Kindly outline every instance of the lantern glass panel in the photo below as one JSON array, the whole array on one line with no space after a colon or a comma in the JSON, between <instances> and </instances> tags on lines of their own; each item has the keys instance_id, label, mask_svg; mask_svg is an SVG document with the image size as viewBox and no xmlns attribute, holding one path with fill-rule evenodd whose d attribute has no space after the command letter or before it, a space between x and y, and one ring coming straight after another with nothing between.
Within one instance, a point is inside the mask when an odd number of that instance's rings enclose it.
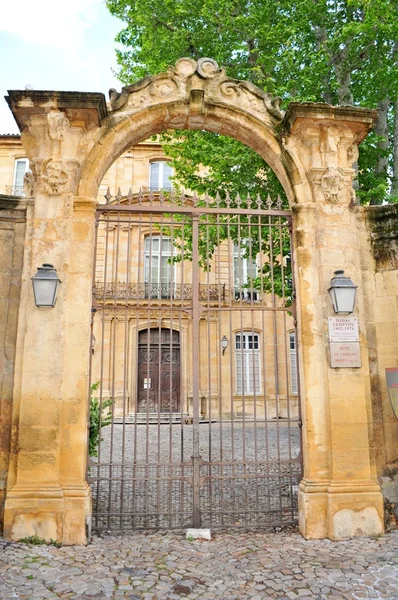
<instances>
[{"instance_id":1,"label":"lantern glass panel","mask_svg":"<svg viewBox=\"0 0 398 600\"><path fill-rule=\"evenodd\" d=\"M51 280L39 278L35 278L33 282L34 293L35 297L35 302L36 306L41 307L54 307L56 299L56 294L59 282L57 279L51 279Z\"/></svg>"},{"instance_id":2,"label":"lantern glass panel","mask_svg":"<svg viewBox=\"0 0 398 600\"><path fill-rule=\"evenodd\" d=\"M228 346L228 338L227 340L226 336L223 336L221 340L221 346L223 350L227 350L226 349Z\"/></svg>"},{"instance_id":3,"label":"lantern glass panel","mask_svg":"<svg viewBox=\"0 0 398 600\"><path fill-rule=\"evenodd\" d=\"M352 313L354 309L355 301L356 289L352 287L341 287L339 288L335 288L334 292L336 297L336 304L337 308L336 313Z\"/></svg>"},{"instance_id":4,"label":"lantern glass panel","mask_svg":"<svg viewBox=\"0 0 398 600\"><path fill-rule=\"evenodd\" d=\"M330 296L334 312L337 313L338 311L337 301L335 291L336 293L336 288L330 288L329 291Z\"/></svg>"}]
</instances>

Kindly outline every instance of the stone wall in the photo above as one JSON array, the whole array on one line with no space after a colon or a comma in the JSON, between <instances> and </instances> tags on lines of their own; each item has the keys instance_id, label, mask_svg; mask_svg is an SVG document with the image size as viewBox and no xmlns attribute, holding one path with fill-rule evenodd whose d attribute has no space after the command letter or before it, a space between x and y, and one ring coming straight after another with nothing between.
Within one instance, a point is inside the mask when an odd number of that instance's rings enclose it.
<instances>
[{"instance_id":1,"label":"stone wall","mask_svg":"<svg viewBox=\"0 0 398 600\"><path fill-rule=\"evenodd\" d=\"M382 486L386 511L386 526L393 526L398 520L398 419L392 408L387 389L385 369L398 366L398 204L373 207L361 207L357 209L361 232L361 257L366 289L365 293L367 306L367 330L369 350L372 397L373 442L372 447L374 463Z\"/></svg>"},{"instance_id":2,"label":"stone wall","mask_svg":"<svg viewBox=\"0 0 398 600\"><path fill-rule=\"evenodd\" d=\"M7 475L10 449L13 389L17 327L18 314L26 221L27 200L19 198L0 195L0 319L0 526L1 528L5 492L7 483Z\"/></svg>"}]
</instances>

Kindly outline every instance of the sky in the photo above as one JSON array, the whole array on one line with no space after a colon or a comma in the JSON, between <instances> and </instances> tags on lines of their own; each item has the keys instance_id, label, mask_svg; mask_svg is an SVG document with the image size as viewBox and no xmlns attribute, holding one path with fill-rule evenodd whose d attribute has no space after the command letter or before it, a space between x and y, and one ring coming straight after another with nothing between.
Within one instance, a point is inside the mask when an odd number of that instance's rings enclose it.
<instances>
[{"instance_id":1,"label":"sky","mask_svg":"<svg viewBox=\"0 0 398 600\"><path fill-rule=\"evenodd\" d=\"M8 90L24 90L27 86L37 90L49 90L103 92L108 100L108 90L113 87L120 90L122 85L115 77L113 73L117 68L114 37L123 27L123 22L111 16L105 5L105 0L68 0L64 2L57 0L0 0L0 133L20 133L4 97Z\"/></svg>"}]
</instances>

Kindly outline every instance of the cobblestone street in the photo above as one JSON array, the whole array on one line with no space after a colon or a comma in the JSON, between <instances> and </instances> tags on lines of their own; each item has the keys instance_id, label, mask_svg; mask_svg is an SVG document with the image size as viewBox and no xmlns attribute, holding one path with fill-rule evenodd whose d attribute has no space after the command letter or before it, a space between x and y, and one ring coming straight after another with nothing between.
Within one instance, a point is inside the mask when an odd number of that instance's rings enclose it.
<instances>
[{"instance_id":1,"label":"cobblestone street","mask_svg":"<svg viewBox=\"0 0 398 600\"><path fill-rule=\"evenodd\" d=\"M376 539L366 538L343 542L317 541L305 541L296 531L270 534L237 531L232 533L216 533L211 541L190 541L185 539L182 533L141 533L120 537L113 536L95 537L89 547L72 547L36 546L0 541L0 600L38 600L90 598L94 599L121 598L132 600L178 600L184 598L210 600L220 598L227 600L246 598L253 600L277 599L288 600L311 598L329 600L375 598L398 599L398 531Z\"/></svg>"}]
</instances>

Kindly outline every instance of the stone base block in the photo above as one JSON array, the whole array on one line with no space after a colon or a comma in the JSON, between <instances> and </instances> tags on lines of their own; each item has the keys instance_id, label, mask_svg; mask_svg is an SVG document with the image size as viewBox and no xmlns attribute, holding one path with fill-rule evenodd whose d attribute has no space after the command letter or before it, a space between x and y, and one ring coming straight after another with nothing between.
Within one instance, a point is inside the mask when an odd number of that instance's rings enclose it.
<instances>
[{"instance_id":1,"label":"stone base block","mask_svg":"<svg viewBox=\"0 0 398 600\"><path fill-rule=\"evenodd\" d=\"M371 481L359 481L354 484L334 482L330 484L310 482L303 480L300 485L299 494L299 531L307 539L319 539L328 538L332 540L342 540L360 536L382 535L384 531L383 515L384 511L382 495L379 486Z\"/></svg>"},{"instance_id":2,"label":"stone base block","mask_svg":"<svg viewBox=\"0 0 398 600\"><path fill-rule=\"evenodd\" d=\"M299 523L299 530L302 536L306 539L323 539L328 537L327 522L327 483L315 483L304 480L300 483L298 497Z\"/></svg>"},{"instance_id":3,"label":"stone base block","mask_svg":"<svg viewBox=\"0 0 398 600\"><path fill-rule=\"evenodd\" d=\"M4 538L17 541L23 538L36 535L48 541L55 540L66 545L84 545L88 543L90 538L91 504L91 490L87 483L80 486L63 488L54 486L43 489L23 488L16 486L7 495L4 514Z\"/></svg>"}]
</instances>

